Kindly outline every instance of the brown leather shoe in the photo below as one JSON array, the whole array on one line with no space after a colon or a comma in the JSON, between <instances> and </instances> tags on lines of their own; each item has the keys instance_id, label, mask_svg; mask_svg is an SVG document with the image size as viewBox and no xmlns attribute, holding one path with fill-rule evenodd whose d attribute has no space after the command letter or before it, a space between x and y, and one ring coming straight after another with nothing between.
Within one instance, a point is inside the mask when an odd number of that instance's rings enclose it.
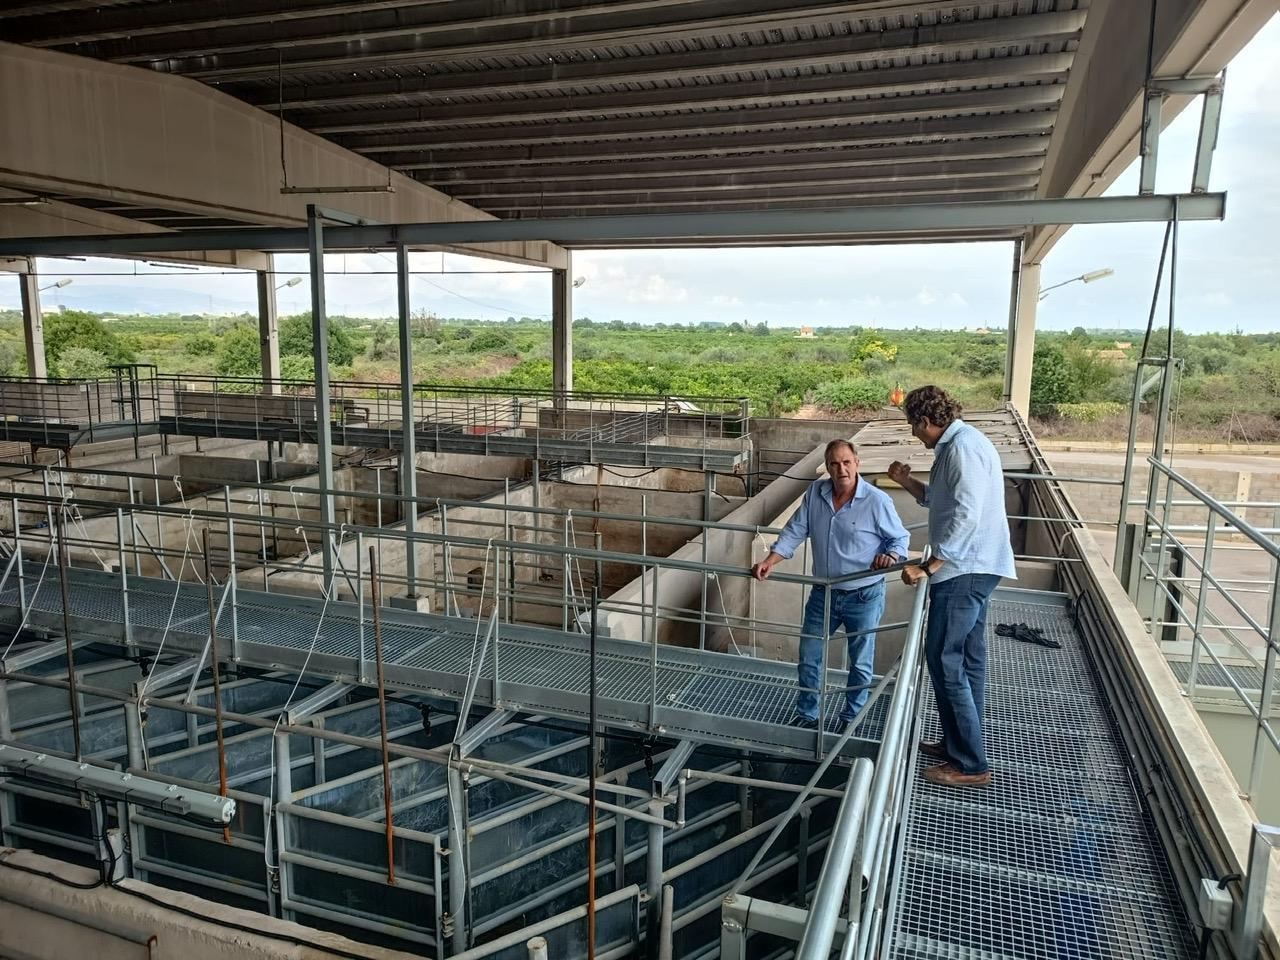
<instances>
[{"instance_id":1,"label":"brown leather shoe","mask_svg":"<svg viewBox=\"0 0 1280 960\"><path fill-rule=\"evenodd\" d=\"M923 772L923 776L930 781L938 785L958 787L973 787L990 785L993 776L990 771L978 774L966 774L956 768L949 762L926 768Z\"/></svg>"},{"instance_id":2,"label":"brown leather shoe","mask_svg":"<svg viewBox=\"0 0 1280 960\"><path fill-rule=\"evenodd\" d=\"M950 758L942 741L934 742L921 741L918 746L918 750L921 755L928 758L941 761L949 761Z\"/></svg>"}]
</instances>

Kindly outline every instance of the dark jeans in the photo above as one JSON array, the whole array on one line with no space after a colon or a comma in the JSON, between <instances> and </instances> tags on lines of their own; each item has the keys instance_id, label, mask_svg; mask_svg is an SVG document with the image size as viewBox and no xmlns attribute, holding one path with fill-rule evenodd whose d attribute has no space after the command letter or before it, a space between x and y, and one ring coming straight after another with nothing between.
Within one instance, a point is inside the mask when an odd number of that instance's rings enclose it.
<instances>
[{"instance_id":1,"label":"dark jeans","mask_svg":"<svg viewBox=\"0 0 1280 960\"><path fill-rule=\"evenodd\" d=\"M989 599L1000 579L994 575L968 573L930 586L930 606L925 641L925 653L936 698L944 746L954 766L967 775L988 772L983 735L984 699L987 654L985 628Z\"/></svg>"},{"instance_id":2,"label":"dark jeans","mask_svg":"<svg viewBox=\"0 0 1280 960\"><path fill-rule=\"evenodd\" d=\"M867 701L873 674L875 642L875 629L879 626L885 603L885 582L881 581L861 589L832 591L828 629L823 629L823 615L826 602L826 587L813 586L806 604L799 647L798 674L801 689L795 707L797 714L816 720L818 716L817 690L821 681L821 666L828 638L842 625L847 636L849 666L846 702L839 718L846 722L853 718Z\"/></svg>"}]
</instances>

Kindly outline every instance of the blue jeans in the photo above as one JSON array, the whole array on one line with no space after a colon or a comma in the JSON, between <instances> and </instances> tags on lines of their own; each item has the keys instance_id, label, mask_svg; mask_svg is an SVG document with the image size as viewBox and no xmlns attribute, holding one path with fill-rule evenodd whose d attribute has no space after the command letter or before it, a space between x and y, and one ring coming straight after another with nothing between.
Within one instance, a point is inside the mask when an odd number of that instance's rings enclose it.
<instances>
[{"instance_id":1,"label":"blue jeans","mask_svg":"<svg viewBox=\"0 0 1280 960\"><path fill-rule=\"evenodd\" d=\"M799 650L798 674L801 691L798 695L795 707L797 714L816 720L818 716L817 690L821 681L821 668L827 640L842 625L847 635L849 668L846 704L840 719L847 721L855 716L869 697L869 686L873 677L875 630L880 624L885 602L885 584L883 580L865 588L850 590L834 590L832 594L828 629L824 632L822 623L827 587L813 586L805 607Z\"/></svg>"},{"instance_id":2,"label":"blue jeans","mask_svg":"<svg viewBox=\"0 0 1280 960\"><path fill-rule=\"evenodd\" d=\"M930 605L924 648L935 695L945 749L955 767L965 774L980 774L989 771L984 745L983 726L987 652L985 630L989 599L1000 579L997 575L968 574L930 585Z\"/></svg>"}]
</instances>

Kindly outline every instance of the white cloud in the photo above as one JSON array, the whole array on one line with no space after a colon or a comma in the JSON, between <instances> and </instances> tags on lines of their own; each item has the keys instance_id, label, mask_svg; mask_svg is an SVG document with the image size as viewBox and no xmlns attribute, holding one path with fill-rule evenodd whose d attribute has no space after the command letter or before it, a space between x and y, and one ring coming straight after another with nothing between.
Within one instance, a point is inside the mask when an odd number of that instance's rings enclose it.
<instances>
[{"instance_id":1,"label":"white cloud","mask_svg":"<svg viewBox=\"0 0 1280 960\"><path fill-rule=\"evenodd\" d=\"M645 277L641 283L632 287L627 294L627 299L632 302L655 303L682 303L689 297L687 288L673 284L660 274L653 273Z\"/></svg>"},{"instance_id":2,"label":"white cloud","mask_svg":"<svg viewBox=\"0 0 1280 960\"><path fill-rule=\"evenodd\" d=\"M739 297L730 295L718 294L711 298L712 305L722 307L734 307L741 306L743 302Z\"/></svg>"},{"instance_id":3,"label":"white cloud","mask_svg":"<svg viewBox=\"0 0 1280 960\"><path fill-rule=\"evenodd\" d=\"M927 307L937 302L937 296L930 290L926 287L921 289L915 296L915 302L921 306Z\"/></svg>"}]
</instances>

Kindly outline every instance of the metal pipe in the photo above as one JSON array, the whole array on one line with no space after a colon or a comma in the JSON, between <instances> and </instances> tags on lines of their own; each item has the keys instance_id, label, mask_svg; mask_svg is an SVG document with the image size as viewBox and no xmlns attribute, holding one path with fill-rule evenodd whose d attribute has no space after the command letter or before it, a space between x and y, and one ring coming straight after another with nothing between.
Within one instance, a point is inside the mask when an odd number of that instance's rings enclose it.
<instances>
[{"instance_id":1,"label":"metal pipe","mask_svg":"<svg viewBox=\"0 0 1280 960\"><path fill-rule=\"evenodd\" d=\"M648 954L652 957L656 957L656 945L660 919L659 915L661 890L663 877L664 837L663 825L653 821L661 818L662 808L661 802L655 799L649 801L649 819L646 865L646 893L649 899L647 930Z\"/></svg>"},{"instance_id":2,"label":"metal pipe","mask_svg":"<svg viewBox=\"0 0 1280 960\"><path fill-rule=\"evenodd\" d=\"M804 931L795 954L796 960L827 960L831 951L846 885L857 880L850 877L850 870L862 833L863 819L867 810L873 765L867 758L859 758L853 766L832 833L826 857ZM851 917L851 923L845 934L846 938L857 936Z\"/></svg>"},{"instance_id":3,"label":"metal pipe","mask_svg":"<svg viewBox=\"0 0 1280 960\"><path fill-rule=\"evenodd\" d=\"M785 792L797 793L805 791L805 786L791 783L765 780L729 774L686 768L681 775L690 780L699 780L734 784ZM807 791L812 795L840 799L845 795L844 790L815 787Z\"/></svg>"},{"instance_id":4,"label":"metal pipe","mask_svg":"<svg viewBox=\"0 0 1280 960\"><path fill-rule=\"evenodd\" d=\"M386 704L386 690L384 678L377 554L376 549L371 546L369 551L376 671L384 805L384 822L386 835L387 885L396 885L393 816L393 794L388 747L389 743ZM321 747L324 741L318 741Z\"/></svg>"},{"instance_id":5,"label":"metal pipe","mask_svg":"<svg viewBox=\"0 0 1280 960\"><path fill-rule=\"evenodd\" d=\"M588 733L589 739L587 752L588 770L588 862L587 885L587 960L594 960L596 941L596 775L597 713L597 611L599 600L599 584L592 591L591 626L589 638L589 700ZM624 843L619 831L615 830L615 843Z\"/></svg>"},{"instance_id":6,"label":"metal pipe","mask_svg":"<svg viewBox=\"0 0 1280 960\"><path fill-rule=\"evenodd\" d=\"M673 932L672 927L674 908L674 893L672 885L668 884L662 887L662 904L660 917L658 947L658 960L672 960L673 954Z\"/></svg>"}]
</instances>

